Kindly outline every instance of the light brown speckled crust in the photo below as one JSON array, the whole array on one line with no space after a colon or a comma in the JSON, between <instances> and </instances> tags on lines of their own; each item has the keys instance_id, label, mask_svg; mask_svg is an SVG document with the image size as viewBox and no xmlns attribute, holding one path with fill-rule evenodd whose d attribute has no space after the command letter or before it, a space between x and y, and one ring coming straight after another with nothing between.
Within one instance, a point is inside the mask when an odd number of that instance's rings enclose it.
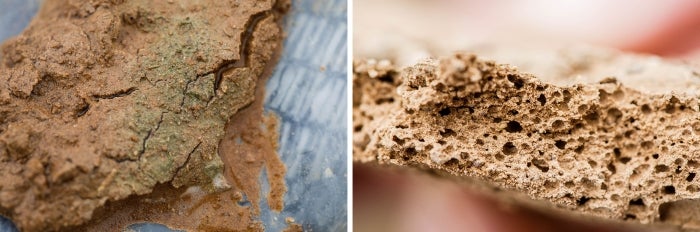
<instances>
[{"instance_id":1,"label":"light brown speckled crust","mask_svg":"<svg viewBox=\"0 0 700 232\"><path fill-rule=\"evenodd\" d=\"M597 217L652 223L666 222L691 228L700 224L686 216L679 202L693 203L700 195L700 177L696 177L700 168L700 105L696 96L680 94L645 94L622 85L613 78L599 77L599 83L557 86L541 82L535 77L509 66L481 60L472 55L459 53L442 59L429 59L404 69L395 68L390 63L371 60L356 61L354 67L354 161L359 162L372 162L437 170L456 176L481 180L501 188L524 193L534 199L550 202L559 207Z\"/></svg>"},{"instance_id":2,"label":"light brown speckled crust","mask_svg":"<svg viewBox=\"0 0 700 232\"><path fill-rule=\"evenodd\" d=\"M223 165L217 153L218 144L224 133L224 125L235 112L252 102L256 83L282 38L273 11L273 1L212 1L78 0L70 1L47 0L37 16L23 33L3 44L0 56L0 178L0 213L10 217L22 231L45 231L54 230L88 221L94 210L106 202L149 193L157 183L171 183L174 187L196 185L211 191L229 188L222 175ZM241 58L249 56L244 65L223 74L221 83L216 90L217 70ZM243 51L242 41L247 37L251 38L248 51Z\"/></svg>"}]
</instances>

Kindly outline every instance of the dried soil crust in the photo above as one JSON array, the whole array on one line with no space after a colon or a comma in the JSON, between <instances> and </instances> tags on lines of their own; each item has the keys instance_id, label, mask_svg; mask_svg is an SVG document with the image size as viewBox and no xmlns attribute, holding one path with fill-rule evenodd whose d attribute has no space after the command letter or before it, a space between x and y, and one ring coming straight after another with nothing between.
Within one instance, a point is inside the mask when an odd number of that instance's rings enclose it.
<instances>
[{"instance_id":1,"label":"dried soil crust","mask_svg":"<svg viewBox=\"0 0 700 232\"><path fill-rule=\"evenodd\" d=\"M220 1L68 1L46 1L38 15L21 35L3 44L0 60L0 176L5 180L0 183L0 213L10 217L22 231L48 231L80 224L91 218L94 211L105 203L151 192L157 184L168 184L175 187L198 186L209 192L229 189L221 158L217 153L220 141L224 136L224 126L231 116L254 100L256 85L279 45L282 36L277 22L279 15L273 1L224 2Z\"/></svg>"},{"instance_id":2,"label":"dried soil crust","mask_svg":"<svg viewBox=\"0 0 700 232\"><path fill-rule=\"evenodd\" d=\"M95 211L91 220L82 225L64 229L64 231L109 231L115 228L126 228L134 223L154 222L166 225L171 229L190 231L264 231L264 225L258 219L260 212L260 188L259 177L263 167L268 171L268 182L272 186L267 198L269 209L279 212L283 209L283 197L286 190L284 179L286 168L277 155L278 145L278 118L272 113L265 114L263 108L266 78L271 76L274 65L268 65L264 73L256 85L255 100L249 105L239 110L226 125L225 134L218 151L224 164L224 174L227 182L233 185L231 189L207 194L201 187L177 188L167 184L157 185L150 194L138 196L132 196L126 199L107 203L101 208ZM271 64L275 64L279 54L275 54ZM290 223L289 230L294 231L295 224Z\"/></svg>"},{"instance_id":3,"label":"dried soil crust","mask_svg":"<svg viewBox=\"0 0 700 232\"><path fill-rule=\"evenodd\" d=\"M626 87L613 78L600 78L598 83L557 86L542 82L532 75L521 72L510 66L481 60L472 55L458 53L453 56L440 59L429 59L404 69L397 69L388 61L364 60L355 62L353 107L354 131L354 161L414 167L441 172L456 177L480 180L496 187L526 194L530 198L547 202L552 206L596 217L650 223L669 223L685 228L700 228L698 220L688 216L698 209L688 205L700 196L700 185L696 176L700 168L699 146L700 138L700 107L697 96L684 94L648 94ZM694 71L690 66L675 65L690 72Z\"/></svg>"}]
</instances>

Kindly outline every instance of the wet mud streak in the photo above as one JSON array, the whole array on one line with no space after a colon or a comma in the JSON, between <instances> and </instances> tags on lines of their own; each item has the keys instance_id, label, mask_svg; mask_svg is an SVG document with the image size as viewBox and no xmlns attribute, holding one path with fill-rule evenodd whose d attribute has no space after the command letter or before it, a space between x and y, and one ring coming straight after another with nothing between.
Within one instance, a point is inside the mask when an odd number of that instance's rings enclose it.
<instances>
[{"instance_id":1,"label":"wet mud streak","mask_svg":"<svg viewBox=\"0 0 700 232\"><path fill-rule=\"evenodd\" d=\"M255 101L250 105L242 109L232 116L230 121L226 125L224 138L220 142L218 153L225 165L224 171L227 182L235 185L234 190L244 195L251 203L253 210L253 215L259 215L260 211L259 203L262 198L259 178L264 168L267 173L267 179L271 189L266 196L269 208L274 211L280 212L284 205L284 195L287 191L284 178L286 173L286 168L277 153L279 136L277 132L279 128L279 119L272 113L265 113L263 108L266 79L272 75L273 67L269 65L266 72L256 86L255 95ZM246 30L241 37L240 59L231 63L224 65L217 71L214 86L217 91L224 75L237 68L244 68L248 65L252 47L253 33L257 28L259 23L270 16L285 11L284 1L278 1L272 9L252 15L246 24ZM275 57L280 55L279 50Z\"/></svg>"},{"instance_id":2,"label":"wet mud streak","mask_svg":"<svg viewBox=\"0 0 700 232\"><path fill-rule=\"evenodd\" d=\"M223 78L223 74L233 69L242 68L248 66L248 56L250 53L250 43L252 39L252 35L259 22L263 19L267 17L272 14L270 10L264 11L252 15L246 24L245 29L241 34L241 44L239 50L239 60L235 60L230 62L225 62L222 66L217 69L215 78L214 87L214 92L218 91L220 85Z\"/></svg>"},{"instance_id":3,"label":"wet mud streak","mask_svg":"<svg viewBox=\"0 0 700 232\"><path fill-rule=\"evenodd\" d=\"M264 167L267 171L271 189L267 196L269 205L272 210L281 211L283 207L283 196L286 191L286 187L284 183L284 176L286 172L286 168L277 155L278 125L278 119L274 114L264 115L262 101L259 100L235 114L232 118L236 118L237 123L227 125L226 129L227 135L221 142L219 154L226 165L225 170L228 181L235 184L239 190L243 192L253 204L254 214L259 214L260 187L256 180ZM224 74L238 68L248 67L251 44L253 33L261 21L274 13L274 9L253 14L246 23L245 29L241 35L241 44L239 50L239 59L231 62L224 63L216 72L214 84L214 92L219 90ZM255 99L264 99L264 85L258 85L256 89Z\"/></svg>"},{"instance_id":4,"label":"wet mud streak","mask_svg":"<svg viewBox=\"0 0 700 232\"><path fill-rule=\"evenodd\" d=\"M267 198L270 209L280 212L283 208L283 197L287 190L284 180L286 167L277 154L278 144L278 127L279 121L276 115L270 113L264 114L262 101L257 101L238 112L231 118L237 119L233 124L231 120L226 126L226 134L220 145L219 153L225 165L225 170L227 181L234 184L237 191L241 191L246 196L253 206L254 214L258 215L260 211L259 203L262 198L260 194L261 190L259 179L263 169L267 171L267 178L270 188ZM264 85L258 85L256 89L256 99L264 99Z\"/></svg>"}]
</instances>

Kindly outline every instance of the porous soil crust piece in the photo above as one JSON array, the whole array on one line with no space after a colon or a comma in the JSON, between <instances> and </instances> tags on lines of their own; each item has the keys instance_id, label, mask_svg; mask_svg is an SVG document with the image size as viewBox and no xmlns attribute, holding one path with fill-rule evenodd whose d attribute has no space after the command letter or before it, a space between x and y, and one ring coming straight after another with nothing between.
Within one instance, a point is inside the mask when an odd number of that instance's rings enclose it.
<instances>
[{"instance_id":1,"label":"porous soil crust piece","mask_svg":"<svg viewBox=\"0 0 700 232\"><path fill-rule=\"evenodd\" d=\"M542 82L533 75L519 71L512 66L481 60L474 55L459 53L440 59L428 59L403 69L396 68L389 61L359 60L354 63L353 123L354 127L353 149L355 162L416 167L422 170L432 170L452 176L469 179L522 194L556 208L593 217L634 221L644 224L653 223L673 224L687 228L700 228L697 218L692 220L698 209L694 199L700 198L700 177L696 177L700 168L700 103L697 96L686 93L649 94L627 87L612 77L598 77L599 82L590 84L555 85ZM658 59L651 63L639 62L651 69L660 67ZM676 68L693 72L692 67L678 64Z\"/></svg>"},{"instance_id":2,"label":"porous soil crust piece","mask_svg":"<svg viewBox=\"0 0 700 232\"><path fill-rule=\"evenodd\" d=\"M274 1L216 1L78 0L70 1L46 0L36 17L22 34L4 43L0 55L0 194L0 213L12 219L22 231L48 231L79 224L90 219L94 210L107 202L151 192L156 184L165 183L174 186L199 186L208 192L230 188L223 174L224 166L216 150L224 133L224 126L231 116L254 100L255 86L281 41L281 33L277 22L280 16Z\"/></svg>"}]
</instances>

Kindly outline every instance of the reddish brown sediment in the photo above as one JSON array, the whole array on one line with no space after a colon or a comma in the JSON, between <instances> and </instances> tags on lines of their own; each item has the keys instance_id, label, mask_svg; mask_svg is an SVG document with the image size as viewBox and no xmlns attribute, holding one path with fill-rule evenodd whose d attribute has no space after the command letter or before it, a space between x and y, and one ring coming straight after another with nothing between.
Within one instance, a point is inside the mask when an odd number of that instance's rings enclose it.
<instances>
[{"instance_id":1,"label":"reddish brown sediment","mask_svg":"<svg viewBox=\"0 0 700 232\"><path fill-rule=\"evenodd\" d=\"M286 170L284 163L280 160L277 154L278 142L278 117L272 113L264 114L262 104L255 104L243 109L236 114L236 119L244 123L232 123L227 126L227 135L222 141L220 147L220 153L225 164L225 169L227 180L232 183L246 195L248 200L253 203L253 208L256 215L261 210L257 203L261 200L261 187L257 180L261 173L265 168L271 189L267 196L269 208L278 212L283 209L283 197L286 192L284 177ZM259 97L263 98L261 90Z\"/></svg>"},{"instance_id":2,"label":"reddish brown sediment","mask_svg":"<svg viewBox=\"0 0 700 232\"><path fill-rule=\"evenodd\" d=\"M695 202L700 195L697 173L700 169L697 147L700 140L700 110L697 96L681 93L650 94L627 87L611 77L599 77L598 83L559 86L540 81L534 76L507 65L481 60L473 55L459 53L440 59L430 59L402 69L394 67L389 61L361 60L355 62L353 109L354 133L353 149L355 162L412 167L439 173L454 179L463 179L524 195L551 209L562 209L596 218L671 225L686 228L696 228L696 220L678 216L693 214L689 209L677 206ZM656 60L649 62L640 58L638 63L650 69L664 67ZM680 69L692 72L694 67L679 65Z\"/></svg>"}]
</instances>

